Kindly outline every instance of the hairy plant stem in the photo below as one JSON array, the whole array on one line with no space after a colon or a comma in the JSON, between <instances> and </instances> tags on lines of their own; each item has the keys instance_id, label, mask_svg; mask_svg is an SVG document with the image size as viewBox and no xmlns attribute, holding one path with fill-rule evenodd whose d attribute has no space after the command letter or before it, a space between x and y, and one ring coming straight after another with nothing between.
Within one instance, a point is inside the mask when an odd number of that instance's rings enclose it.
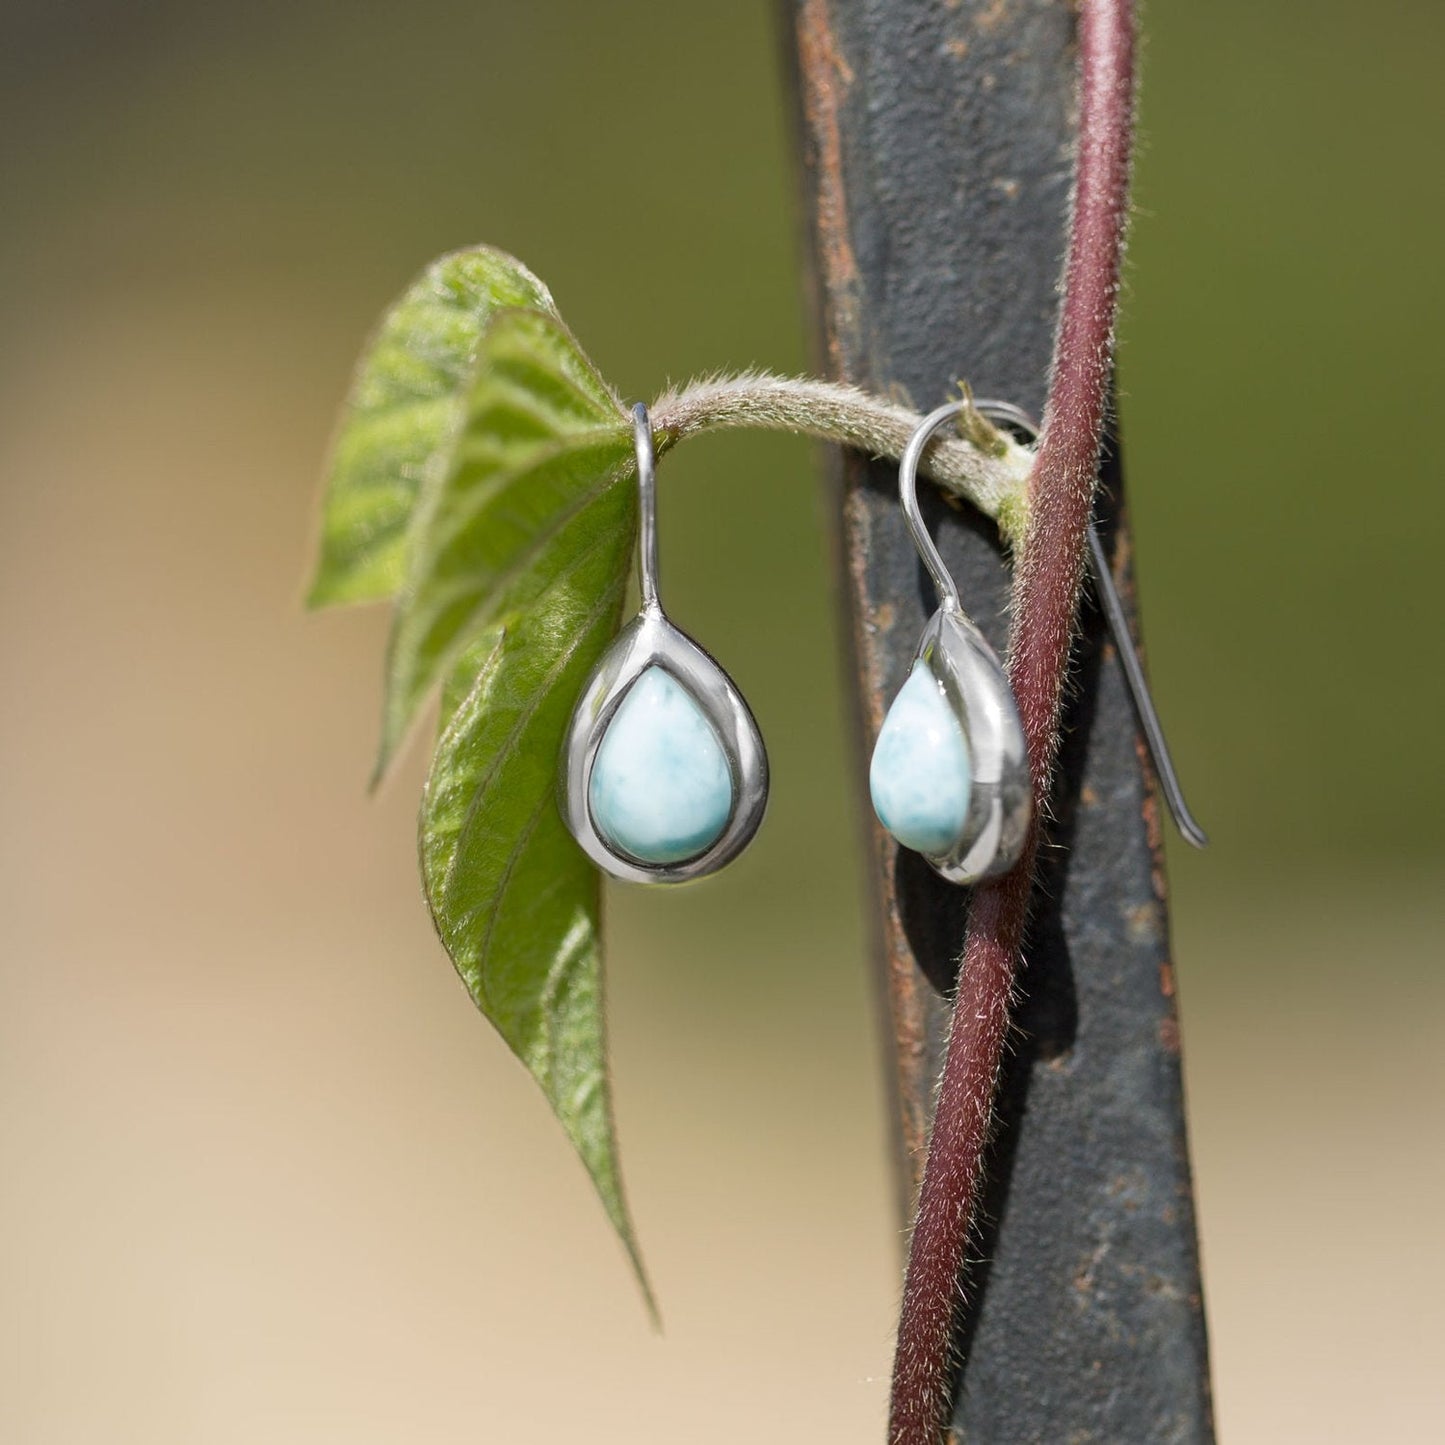
<instances>
[{"instance_id":1,"label":"hairy plant stem","mask_svg":"<svg viewBox=\"0 0 1445 1445\"><path fill-rule=\"evenodd\" d=\"M800 433L843 444L877 457L898 460L923 418L911 410L844 384L758 373L702 379L660 396L650 409L659 452L697 432L728 428L760 428ZM1022 537L1027 520L1029 479L1035 455L971 409L961 420L962 435L940 435L924 454L920 469L944 490L965 499L998 523L1003 540L1013 546Z\"/></svg>"},{"instance_id":2,"label":"hairy plant stem","mask_svg":"<svg viewBox=\"0 0 1445 1445\"><path fill-rule=\"evenodd\" d=\"M1079 19L1079 130L1068 257L1044 428L1031 480L1029 518L1014 576L1009 674L1026 734L1034 788L1034 822L1023 856L1010 874L979 887L974 894L946 1058L908 1261L893 1379L889 1445L938 1445L946 1428L954 1376L954 1326L992 1117L994 1096L1029 907L1041 820L1047 814L1059 733L1060 706L1074 632L1101 441L1110 395L1114 323L1127 208L1133 109L1134 18L1131 0L1082 0Z\"/></svg>"}]
</instances>

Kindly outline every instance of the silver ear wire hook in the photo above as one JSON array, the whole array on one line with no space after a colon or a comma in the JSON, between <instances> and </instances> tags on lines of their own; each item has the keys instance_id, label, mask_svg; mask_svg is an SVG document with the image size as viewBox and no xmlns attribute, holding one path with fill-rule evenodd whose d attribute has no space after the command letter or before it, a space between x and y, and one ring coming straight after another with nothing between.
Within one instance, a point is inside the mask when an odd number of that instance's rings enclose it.
<instances>
[{"instance_id":1,"label":"silver ear wire hook","mask_svg":"<svg viewBox=\"0 0 1445 1445\"><path fill-rule=\"evenodd\" d=\"M919 509L916 482L917 469L923 452L933 435L944 423L969 405L967 399L940 406L928 415L914 432L900 461L899 486L901 506L916 548L932 578L942 607L952 613L960 610L957 588L936 546Z\"/></svg>"},{"instance_id":2,"label":"silver ear wire hook","mask_svg":"<svg viewBox=\"0 0 1445 1445\"><path fill-rule=\"evenodd\" d=\"M1208 839L1188 807L1130 628L1126 611L1114 584L1111 569L1096 529L1091 522L1087 533L1091 575L1125 673L1126 682L1169 810L1182 837L1195 848L1207 847ZM916 470L928 440L945 421L970 407L991 419L1015 426L1036 442L1041 429L1024 410L1006 401L966 398L940 407L926 417L911 440L900 465L900 497L913 540L938 590L942 606L958 610L957 589L920 514L916 493Z\"/></svg>"},{"instance_id":3,"label":"silver ear wire hook","mask_svg":"<svg viewBox=\"0 0 1445 1445\"><path fill-rule=\"evenodd\" d=\"M942 606L952 611L960 611L957 588L934 542L920 511L917 497L916 474L923 453L932 437L946 421L969 409L1016 426L1030 434L1031 440L1038 437L1038 428L1024 411L1010 403L998 400L975 400L968 397L940 406L926 416L914 432L900 461L899 484L901 505L916 548L934 582Z\"/></svg>"},{"instance_id":4,"label":"silver ear wire hook","mask_svg":"<svg viewBox=\"0 0 1445 1445\"><path fill-rule=\"evenodd\" d=\"M632 409L639 498L639 580L643 610L650 613L660 610L657 578L658 556L656 513L656 459L649 411L645 404L637 402Z\"/></svg>"}]
</instances>

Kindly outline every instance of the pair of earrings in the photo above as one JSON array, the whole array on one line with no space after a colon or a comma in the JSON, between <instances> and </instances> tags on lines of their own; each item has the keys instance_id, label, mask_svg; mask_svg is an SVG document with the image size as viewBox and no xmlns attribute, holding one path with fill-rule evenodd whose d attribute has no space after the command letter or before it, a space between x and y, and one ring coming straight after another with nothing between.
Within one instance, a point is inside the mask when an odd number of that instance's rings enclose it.
<instances>
[{"instance_id":1,"label":"pair of earrings","mask_svg":"<svg viewBox=\"0 0 1445 1445\"><path fill-rule=\"evenodd\" d=\"M596 665L577 704L564 745L560 804L566 825L589 857L608 873L634 882L682 882L714 872L738 855L758 830L766 807L769 763L751 712L721 665L666 618L658 597L654 445L648 409L639 403L633 412L640 509L641 610ZM870 789L878 818L900 843L919 852L947 880L965 884L1008 870L1021 852L1030 817L1031 789L1024 738L1013 696L997 657L961 607L955 586L922 520L916 497L916 467L933 433L970 403L962 400L938 408L919 425L900 463L900 500L916 545L937 588L940 603L920 642L912 668L880 731L870 768ZM975 402L976 409L1034 431L1027 418L1005 403Z\"/></svg>"}]
</instances>

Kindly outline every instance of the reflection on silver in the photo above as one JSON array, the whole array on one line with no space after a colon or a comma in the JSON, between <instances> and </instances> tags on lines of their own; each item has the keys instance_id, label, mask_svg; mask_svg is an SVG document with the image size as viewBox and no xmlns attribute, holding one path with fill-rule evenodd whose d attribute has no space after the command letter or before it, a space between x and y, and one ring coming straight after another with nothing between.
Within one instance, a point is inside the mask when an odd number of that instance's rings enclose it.
<instances>
[{"instance_id":1,"label":"reflection on silver","mask_svg":"<svg viewBox=\"0 0 1445 1445\"><path fill-rule=\"evenodd\" d=\"M953 600L952 608L945 602L928 623L916 654L942 686L944 693L963 730L972 772L967 816L962 833L948 854L925 857L934 870L953 883L970 883L1007 871L1021 855L1031 814L1031 787L1025 741L1015 702L999 659L972 622Z\"/></svg>"},{"instance_id":2,"label":"reflection on silver","mask_svg":"<svg viewBox=\"0 0 1445 1445\"><path fill-rule=\"evenodd\" d=\"M631 882L681 883L716 872L743 851L762 822L768 795L768 764L761 736L748 707L724 670L708 653L667 619L658 600L655 480L655 454L648 408L639 403L633 409L640 510L639 517L641 610L600 659L583 689L564 742L559 803L565 823L589 858L611 875ZM604 736L633 684L652 665L663 669L684 689L712 728L726 759L732 783L731 811L721 833L697 856L669 864L650 863L616 850L598 829L589 800L593 767Z\"/></svg>"}]
</instances>

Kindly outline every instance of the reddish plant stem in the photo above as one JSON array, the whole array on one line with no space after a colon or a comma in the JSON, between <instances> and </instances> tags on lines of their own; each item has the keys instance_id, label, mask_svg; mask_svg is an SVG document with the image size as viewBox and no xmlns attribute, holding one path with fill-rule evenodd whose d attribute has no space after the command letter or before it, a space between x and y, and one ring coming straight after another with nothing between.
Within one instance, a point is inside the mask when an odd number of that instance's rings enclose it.
<instances>
[{"instance_id":1,"label":"reddish plant stem","mask_svg":"<svg viewBox=\"0 0 1445 1445\"><path fill-rule=\"evenodd\" d=\"M1079 128L1069 250L1044 430L1030 483L1031 514L1014 577L1009 672L1027 740L1034 787L1035 819L1023 857L1010 873L975 890L947 1053L908 1261L893 1379L889 1445L938 1445L946 1428L954 1373L954 1326L992 1116L994 1095L1027 918L1042 817L1046 816L1059 737L1060 707L1075 625L1101 442L1110 396L1114 324L1127 208L1132 133L1134 24L1132 0L1082 0L1079 22Z\"/></svg>"}]
</instances>

